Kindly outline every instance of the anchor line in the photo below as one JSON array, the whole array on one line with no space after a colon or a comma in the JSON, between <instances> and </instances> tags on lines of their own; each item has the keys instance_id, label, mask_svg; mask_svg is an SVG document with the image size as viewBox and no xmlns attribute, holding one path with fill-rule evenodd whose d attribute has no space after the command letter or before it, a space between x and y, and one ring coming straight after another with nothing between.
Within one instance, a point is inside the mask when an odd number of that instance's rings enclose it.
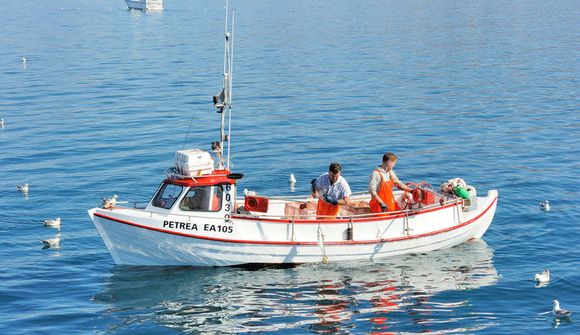
<instances>
[{"instance_id":1,"label":"anchor line","mask_svg":"<svg viewBox=\"0 0 580 335\"><path fill-rule=\"evenodd\" d=\"M321 248L322 252L322 263L326 264L328 261L328 257L326 254L324 239L324 235L319 221L318 228L318 239L319 247Z\"/></svg>"}]
</instances>

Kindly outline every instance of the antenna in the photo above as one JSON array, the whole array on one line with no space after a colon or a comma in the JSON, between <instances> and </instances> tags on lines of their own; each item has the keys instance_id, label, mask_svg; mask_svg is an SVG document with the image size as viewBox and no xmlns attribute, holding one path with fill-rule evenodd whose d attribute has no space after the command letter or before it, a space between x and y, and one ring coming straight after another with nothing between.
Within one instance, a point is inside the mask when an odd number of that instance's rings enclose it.
<instances>
[{"instance_id":1,"label":"antenna","mask_svg":"<svg viewBox=\"0 0 580 335\"><path fill-rule=\"evenodd\" d=\"M232 33L231 40L231 48L230 61L229 70L230 74L229 87L229 109L228 132L228 144L227 167L228 171L230 167L230 155L231 133L231 118L232 114L231 110L232 110L231 104L232 100L232 92L233 72L233 68L234 46L234 32L235 24L234 26L235 18L235 11L232 11L232 18L231 29Z\"/></svg>"},{"instance_id":2,"label":"antenna","mask_svg":"<svg viewBox=\"0 0 580 335\"><path fill-rule=\"evenodd\" d=\"M225 11L225 28L224 26L225 36L224 55L224 75L226 72L227 68L228 48L228 22L229 6L229 2L230 1L226 0Z\"/></svg>"},{"instance_id":3,"label":"antenna","mask_svg":"<svg viewBox=\"0 0 580 335\"><path fill-rule=\"evenodd\" d=\"M225 27L224 58L223 87L219 95L213 97L214 107L217 107L217 113L221 114L220 136L218 142L212 142L212 149L216 154L219 160L219 169L230 168L230 142L231 120L232 80L233 58L233 43L234 11L232 11L232 20L230 29L228 29L229 6L229 2L226 0ZM227 162L224 164L223 150L225 141L227 141ZM227 134L225 129L226 115L228 112L227 123L228 123Z\"/></svg>"}]
</instances>

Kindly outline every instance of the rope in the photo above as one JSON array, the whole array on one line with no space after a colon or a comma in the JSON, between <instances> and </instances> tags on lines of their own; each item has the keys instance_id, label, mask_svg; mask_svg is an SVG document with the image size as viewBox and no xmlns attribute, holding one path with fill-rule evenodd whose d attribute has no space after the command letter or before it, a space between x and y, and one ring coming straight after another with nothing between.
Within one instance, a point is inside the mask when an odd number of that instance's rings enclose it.
<instances>
[{"instance_id":1,"label":"rope","mask_svg":"<svg viewBox=\"0 0 580 335\"><path fill-rule=\"evenodd\" d=\"M187 141L191 128L192 124L193 124L193 120L195 116L195 113L193 113L192 118L191 118L187 133L182 146L182 151L185 147L185 145Z\"/></svg>"},{"instance_id":2,"label":"rope","mask_svg":"<svg viewBox=\"0 0 580 335\"><path fill-rule=\"evenodd\" d=\"M318 243L320 248L321 248L323 256L322 258L322 262L323 264L327 264L328 262L328 257L326 254L324 242L324 235L322 232L321 226L319 222L318 227Z\"/></svg>"},{"instance_id":3,"label":"rope","mask_svg":"<svg viewBox=\"0 0 580 335\"><path fill-rule=\"evenodd\" d=\"M413 182L409 182L405 184L408 186L412 186L416 187L425 186L429 187L433 186L425 181L422 181L417 183Z\"/></svg>"},{"instance_id":4,"label":"rope","mask_svg":"<svg viewBox=\"0 0 580 335\"><path fill-rule=\"evenodd\" d=\"M405 215L403 219L404 225L404 230L406 235L409 236L410 234L409 220L408 216L408 212L405 212Z\"/></svg>"}]
</instances>

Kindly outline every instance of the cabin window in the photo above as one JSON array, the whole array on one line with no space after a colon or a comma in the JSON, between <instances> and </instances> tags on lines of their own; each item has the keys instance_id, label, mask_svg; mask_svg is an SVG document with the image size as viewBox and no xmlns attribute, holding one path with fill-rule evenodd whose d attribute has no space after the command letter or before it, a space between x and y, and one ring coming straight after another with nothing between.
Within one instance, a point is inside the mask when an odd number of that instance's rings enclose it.
<instances>
[{"instance_id":1,"label":"cabin window","mask_svg":"<svg viewBox=\"0 0 580 335\"><path fill-rule=\"evenodd\" d=\"M166 209L170 209L178 198L183 190L182 186L165 183L159 190L153 199L152 204L154 206Z\"/></svg>"},{"instance_id":2,"label":"cabin window","mask_svg":"<svg viewBox=\"0 0 580 335\"><path fill-rule=\"evenodd\" d=\"M221 210L222 198L223 189L221 185L214 185L212 186L207 186L191 187L186 195L180 203L180 209L184 211L207 211L212 212Z\"/></svg>"}]
</instances>

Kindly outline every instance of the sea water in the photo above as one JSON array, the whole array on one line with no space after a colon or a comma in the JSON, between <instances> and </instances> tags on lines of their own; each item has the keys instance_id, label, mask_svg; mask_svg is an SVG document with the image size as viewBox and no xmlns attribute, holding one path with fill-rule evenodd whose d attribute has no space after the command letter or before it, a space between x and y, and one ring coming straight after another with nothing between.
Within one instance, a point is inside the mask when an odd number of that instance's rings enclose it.
<instances>
[{"instance_id":1,"label":"sea water","mask_svg":"<svg viewBox=\"0 0 580 335\"><path fill-rule=\"evenodd\" d=\"M395 170L402 181L437 183L461 176L482 195L492 188L500 191L496 216L483 241L472 241L451 249L366 262L311 264L285 269L116 267L85 211L101 204L101 198L119 194L119 201L148 202L177 150L195 148L207 150L219 134L219 119L210 100L222 88L224 7L223 1L165 1L163 12L128 11L122 0L32 1L2 1L0 45L0 116L4 121L0 139L0 334L95 334L262 333L301 334L473 333L484 334L580 333L580 297L579 204L580 75L578 1L452 1L305 1L235 1L233 113L231 136L232 171L246 174L239 184L262 195L308 194L309 180L324 172L330 162L339 161L353 190L365 190L370 173L387 150L399 156ZM55 237L59 231L42 225L41 220L62 217L60 249L44 249L41 240ZM549 312L553 298L575 313L570 320L555 320ZM539 288L532 282L533 274L550 268L553 281ZM20 182L31 185L27 196L15 189ZM286 183L291 172L297 177L294 193ZM540 211L541 200L550 200L551 212Z\"/></svg>"}]
</instances>

